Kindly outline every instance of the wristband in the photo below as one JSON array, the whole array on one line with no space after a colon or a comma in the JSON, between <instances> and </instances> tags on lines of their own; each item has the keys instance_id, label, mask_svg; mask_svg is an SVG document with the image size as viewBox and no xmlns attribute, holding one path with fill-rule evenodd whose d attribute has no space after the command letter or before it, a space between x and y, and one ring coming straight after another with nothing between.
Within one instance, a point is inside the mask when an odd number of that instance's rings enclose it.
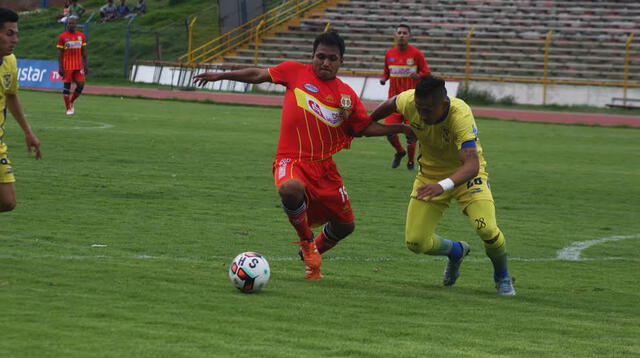
<instances>
[{"instance_id":1,"label":"wristband","mask_svg":"<svg viewBox=\"0 0 640 358\"><path fill-rule=\"evenodd\" d=\"M445 192L454 188L455 187L455 183L449 178L446 178L446 179L439 181L438 184L442 187Z\"/></svg>"}]
</instances>

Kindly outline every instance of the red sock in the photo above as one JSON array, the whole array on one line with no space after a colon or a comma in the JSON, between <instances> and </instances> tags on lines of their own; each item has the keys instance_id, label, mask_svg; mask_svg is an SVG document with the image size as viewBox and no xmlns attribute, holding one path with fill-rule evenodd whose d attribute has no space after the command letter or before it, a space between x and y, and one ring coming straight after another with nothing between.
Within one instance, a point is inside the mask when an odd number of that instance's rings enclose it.
<instances>
[{"instance_id":1,"label":"red sock","mask_svg":"<svg viewBox=\"0 0 640 358\"><path fill-rule=\"evenodd\" d=\"M70 108L70 100L71 102L69 95L65 94L63 96L65 104L65 107L68 111Z\"/></svg>"},{"instance_id":2,"label":"red sock","mask_svg":"<svg viewBox=\"0 0 640 358\"><path fill-rule=\"evenodd\" d=\"M79 93L75 92L74 92L70 100L70 103L73 103L80 95Z\"/></svg>"},{"instance_id":3,"label":"red sock","mask_svg":"<svg viewBox=\"0 0 640 358\"><path fill-rule=\"evenodd\" d=\"M330 239L324 234L324 230L323 229L317 237L316 237L314 241L318 250L320 254L322 254L327 251L334 247L337 243L337 242Z\"/></svg>"},{"instance_id":4,"label":"red sock","mask_svg":"<svg viewBox=\"0 0 640 358\"><path fill-rule=\"evenodd\" d=\"M408 162L414 162L416 147L416 143L414 140L413 142L409 142L407 145L408 158Z\"/></svg>"},{"instance_id":5,"label":"red sock","mask_svg":"<svg viewBox=\"0 0 640 358\"><path fill-rule=\"evenodd\" d=\"M285 211L292 226L293 226L301 240L311 240L314 236L309 226L307 216L307 208L304 202L299 208L294 210L290 210L285 207Z\"/></svg>"},{"instance_id":6,"label":"red sock","mask_svg":"<svg viewBox=\"0 0 640 358\"><path fill-rule=\"evenodd\" d=\"M404 153L405 151L401 144L397 135L391 135L393 136L388 136L387 138L390 143L395 149L397 153Z\"/></svg>"}]
</instances>

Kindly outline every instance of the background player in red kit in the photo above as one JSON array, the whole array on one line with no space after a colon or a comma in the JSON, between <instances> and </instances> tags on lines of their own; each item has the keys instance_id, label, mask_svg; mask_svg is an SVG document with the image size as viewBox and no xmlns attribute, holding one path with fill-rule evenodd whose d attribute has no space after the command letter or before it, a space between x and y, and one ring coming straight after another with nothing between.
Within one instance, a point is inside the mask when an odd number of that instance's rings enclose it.
<instances>
[{"instance_id":1,"label":"background player in red kit","mask_svg":"<svg viewBox=\"0 0 640 358\"><path fill-rule=\"evenodd\" d=\"M401 24L397 26L395 34L396 46L388 50L385 55L384 73L380 82L383 86L390 78L390 84L388 94L388 98L392 98L407 90L414 89L421 76L429 75L430 71L424 56L421 51L408 44L411 37L411 31L409 26ZM387 137L389 141L396 151L392 164L392 168L397 168L404 156L408 153L407 169L413 170L415 165L414 162L416 144L416 140L407 136L407 152L402 146L397 135L392 135ZM386 124L408 123L407 119L398 113L394 113L385 119Z\"/></svg>"},{"instance_id":2,"label":"background player in red kit","mask_svg":"<svg viewBox=\"0 0 640 358\"><path fill-rule=\"evenodd\" d=\"M74 113L74 102L81 94L83 90L85 82L85 76L87 72L86 38L84 34L76 30L77 19L71 16L67 22L67 30L59 35L57 46L59 50L59 75L63 77L64 85L63 95L66 109L66 114L70 115ZM72 97L70 91L72 82L76 82L76 87Z\"/></svg>"},{"instance_id":3,"label":"background player in red kit","mask_svg":"<svg viewBox=\"0 0 640 358\"><path fill-rule=\"evenodd\" d=\"M320 279L321 255L354 231L354 217L346 190L331 155L344 148L348 148L354 136L380 136L401 133L412 135L411 127L401 124L385 125L372 122L359 98L351 88L336 77L343 58L345 47L343 39L336 33L328 32L317 36L313 45L312 65L287 61L269 69L251 68L227 72L208 72L193 77L196 84L203 85L208 82L226 79L250 83L272 82L284 85L286 89L283 106L280 135L275 159L273 163L273 175L285 212L298 235L308 279ZM325 224L320 234L315 238L310 228Z\"/></svg>"}]
</instances>

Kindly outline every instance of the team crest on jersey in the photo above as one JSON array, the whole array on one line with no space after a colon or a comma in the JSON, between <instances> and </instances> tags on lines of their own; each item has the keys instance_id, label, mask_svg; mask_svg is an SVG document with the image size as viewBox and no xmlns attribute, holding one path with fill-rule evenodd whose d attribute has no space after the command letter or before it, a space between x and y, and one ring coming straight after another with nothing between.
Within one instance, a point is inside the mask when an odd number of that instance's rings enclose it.
<instances>
[{"instance_id":1,"label":"team crest on jersey","mask_svg":"<svg viewBox=\"0 0 640 358\"><path fill-rule=\"evenodd\" d=\"M412 65L414 64L414 60L413 58L409 58L408 60L407 58L407 65Z\"/></svg>"},{"instance_id":2,"label":"team crest on jersey","mask_svg":"<svg viewBox=\"0 0 640 358\"><path fill-rule=\"evenodd\" d=\"M390 57L389 60L389 62L395 62L395 57Z\"/></svg>"},{"instance_id":3,"label":"team crest on jersey","mask_svg":"<svg viewBox=\"0 0 640 358\"><path fill-rule=\"evenodd\" d=\"M3 85L5 89L9 89L9 88L11 84L11 74L8 73L3 76Z\"/></svg>"},{"instance_id":4,"label":"team crest on jersey","mask_svg":"<svg viewBox=\"0 0 640 358\"><path fill-rule=\"evenodd\" d=\"M443 142L448 143L450 143L450 135L449 128L446 127L442 127L442 138Z\"/></svg>"},{"instance_id":5,"label":"team crest on jersey","mask_svg":"<svg viewBox=\"0 0 640 358\"><path fill-rule=\"evenodd\" d=\"M478 139L478 129L476 127L472 127L472 131L474 135L476 142Z\"/></svg>"},{"instance_id":6,"label":"team crest on jersey","mask_svg":"<svg viewBox=\"0 0 640 358\"><path fill-rule=\"evenodd\" d=\"M310 83L305 83L304 86L304 88L313 93L318 93L319 91L319 89L314 85Z\"/></svg>"},{"instance_id":7,"label":"team crest on jersey","mask_svg":"<svg viewBox=\"0 0 640 358\"><path fill-rule=\"evenodd\" d=\"M352 104L351 97L347 94L343 94L341 95L340 108L344 110L349 110L352 108Z\"/></svg>"}]
</instances>

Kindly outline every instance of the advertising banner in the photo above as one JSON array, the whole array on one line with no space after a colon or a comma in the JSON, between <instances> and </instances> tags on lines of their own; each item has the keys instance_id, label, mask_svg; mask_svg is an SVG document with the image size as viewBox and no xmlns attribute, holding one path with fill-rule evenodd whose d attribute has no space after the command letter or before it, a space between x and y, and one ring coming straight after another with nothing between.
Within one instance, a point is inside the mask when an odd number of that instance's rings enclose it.
<instances>
[{"instance_id":1,"label":"advertising banner","mask_svg":"<svg viewBox=\"0 0 640 358\"><path fill-rule=\"evenodd\" d=\"M17 59L18 71L18 79L20 87L29 88L63 89L63 84L62 79L58 73L58 61L45 60Z\"/></svg>"}]
</instances>

